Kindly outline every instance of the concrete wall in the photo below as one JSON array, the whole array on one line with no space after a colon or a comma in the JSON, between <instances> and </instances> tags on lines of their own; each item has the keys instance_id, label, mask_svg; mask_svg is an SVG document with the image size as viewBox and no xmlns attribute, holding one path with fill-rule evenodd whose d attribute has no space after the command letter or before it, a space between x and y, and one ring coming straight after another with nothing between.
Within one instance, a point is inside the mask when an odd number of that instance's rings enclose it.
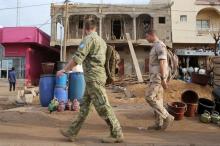
<instances>
[{"instance_id":1,"label":"concrete wall","mask_svg":"<svg viewBox=\"0 0 220 146\"><path fill-rule=\"evenodd\" d=\"M214 43L214 41L212 37L208 34L198 34L198 31L196 25L197 14L203 9L208 8L212 8L216 10L217 10L218 14L220 11L220 6L218 5L200 5L196 4L196 0L173 0L172 12L171 17L172 15L172 35L173 43L196 43L205 44ZM187 15L187 22L180 22L180 16L183 15ZM209 16L209 20L211 16L212 17L213 17L213 13L208 13L205 15L201 16L201 18L203 18ZM219 16L214 15L214 18L220 17L220 15L217 15Z\"/></svg>"},{"instance_id":2,"label":"concrete wall","mask_svg":"<svg viewBox=\"0 0 220 146\"><path fill-rule=\"evenodd\" d=\"M124 60L124 67L123 65L124 71L124 75L128 75L135 74L135 71L132 60L130 53L129 47L126 45L124 46L116 46L116 50L117 50L119 54L121 59ZM149 57L150 47L142 46L137 46L139 47L135 47L136 56L137 56L140 68L142 73L145 74L146 66L148 67L148 64L146 64L146 60L149 60ZM78 48L74 47L68 47L67 52L68 59L69 61L76 50Z\"/></svg>"}]
</instances>

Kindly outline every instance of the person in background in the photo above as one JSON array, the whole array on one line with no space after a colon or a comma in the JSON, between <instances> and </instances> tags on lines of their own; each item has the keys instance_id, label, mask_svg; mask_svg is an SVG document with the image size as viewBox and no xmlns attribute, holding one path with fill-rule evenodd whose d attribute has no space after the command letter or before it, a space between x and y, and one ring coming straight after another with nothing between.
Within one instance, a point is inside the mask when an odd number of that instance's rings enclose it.
<instances>
[{"instance_id":1,"label":"person in background","mask_svg":"<svg viewBox=\"0 0 220 146\"><path fill-rule=\"evenodd\" d=\"M16 74L15 69L13 66L10 72L9 70L9 73L8 78L9 84L10 88L9 86L9 91L12 91L12 87L13 87L13 91L15 91L16 79Z\"/></svg>"},{"instance_id":2,"label":"person in background","mask_svg":"<svg viewBox=\"0 0 220 146\"><path fill-rule=\"evenodd\" d=\"M155 123L153 126L148 127L148 130L164 130L168 128L174 120L174 117L168 113L166 109L163 104L163 96L164 89L168 89L167 83L167 79L169 71L168 67L167 56L167 49L165 45L162 41L160 41L156 34L154 30L149 30L146 34L146 38L148 42L153 43L153 46L150 52L149 66L150 78L150 82L149 89L146 93L145 98L148 103L153 109L155 113L156 116Z\"/></svg>"}]
</instances>

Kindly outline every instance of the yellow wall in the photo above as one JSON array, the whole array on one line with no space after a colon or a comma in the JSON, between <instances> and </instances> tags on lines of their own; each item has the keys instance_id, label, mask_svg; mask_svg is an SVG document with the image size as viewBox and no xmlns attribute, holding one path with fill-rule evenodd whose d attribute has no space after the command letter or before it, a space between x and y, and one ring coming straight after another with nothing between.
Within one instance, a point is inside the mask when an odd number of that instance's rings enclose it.
<instances>
[{"instance_id":1,"label":"yellow wall","mask_svg":"<svg viewBox=\"0 0 220 146\"><path fill-rule=\"evenodd\" d=\"M195 0L171 0L175 2L174 3L171 8L172 24L172 29L173 43L214 43L214 41L210 34L202 35L198 35L198 32L196 27L196 23L197 15L202 9L207 8L209 7L214 8L220 12L220 6L202 5L197 5L195 4ZM213 19L218 19L214 21L215 24L220 21L220 15L215 13L212 12L214 11L209 11L207 15L206 14L202 14L202 15L198 17L205 18L211 16L212 21L213 23ZM180 15L187 15L187 22L180 22Z\"/></svg>"}]
</instances>

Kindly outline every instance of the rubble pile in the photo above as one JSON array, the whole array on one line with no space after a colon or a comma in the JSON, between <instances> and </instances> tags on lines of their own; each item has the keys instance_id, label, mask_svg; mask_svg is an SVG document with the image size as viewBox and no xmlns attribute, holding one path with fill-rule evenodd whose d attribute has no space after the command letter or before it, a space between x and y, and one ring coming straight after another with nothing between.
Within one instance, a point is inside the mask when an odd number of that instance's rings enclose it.
<instances>
[{"instance_id":1,"label":"rubble pile","mask_svg":"<svg viewBox=\"0 0 220 146\"><path fill-rule=\"evenodd\" d=\"M39 88L37 87L25 87L24 89L18 90L17 95L18 96L14 99L11 99L14 101L10 101L18 104L28 104L39 103Z\"/></svg>"}]
</instances>

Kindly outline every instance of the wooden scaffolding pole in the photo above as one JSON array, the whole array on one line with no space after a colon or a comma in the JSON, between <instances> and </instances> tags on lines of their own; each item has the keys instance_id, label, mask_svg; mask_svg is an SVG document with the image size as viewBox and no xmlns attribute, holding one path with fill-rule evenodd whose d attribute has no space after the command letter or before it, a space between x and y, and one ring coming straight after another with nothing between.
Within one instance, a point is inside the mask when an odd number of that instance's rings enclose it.
<instances>
[{"instance_id":1,"label":"wooden scaffolding pole","mask_svg":"<svg viewBox=\"0 0 220 146\"><path fill-rule=\"evenodd\" d=\"M128 33L126 33L126 37L128 42L129 47L132 58L136 73L138 80L139 83L142 83L144 81L142 76L138 61L135 53L133 45L131 41L130 34Z\"/></svg>"}]
</instances>

